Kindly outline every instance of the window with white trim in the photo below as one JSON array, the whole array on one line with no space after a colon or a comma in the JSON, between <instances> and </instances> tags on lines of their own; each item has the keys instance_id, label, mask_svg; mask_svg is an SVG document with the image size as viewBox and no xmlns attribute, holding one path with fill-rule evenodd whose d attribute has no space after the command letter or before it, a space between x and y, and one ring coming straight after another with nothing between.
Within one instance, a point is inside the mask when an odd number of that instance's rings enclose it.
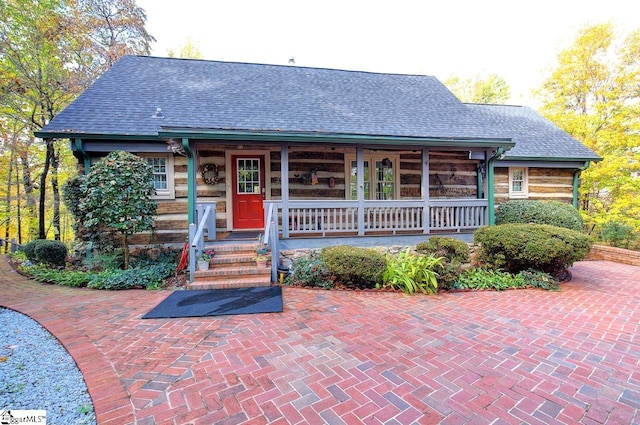
<instances>
[{"instance_id":1,"label":"window with white trim","mask_svg":"<svg viewBox=\"0 0 640 425\"><path fill-rule=\"evenodd\" d=\"M368 200L389 200L398 199L397 188L397 166L398 160L397 156L385 155L387 156L366 156L364 159L364 198ZM347 174L349 181L347 199L357 200L357 161L354 157L349 157L345 159L348 166Z\"/></svg>"},{"instance_id":2,"label":"window with white trim","mask_svg":"<svg viewBox=\"0 0 640 425\"><path fill-rule=\"evenodd\" d=\"M155 190L155 194L154 199L175 199L174 172L174 160L173 155L167 154L142 154L139 156L143 157L152 168L153 176L153 182Z\"/></svg>"},{"instance_id":3,"label":"window with white trim","mask_svg":"<svg viewBox=\"0 0 640 425\"><path fill-rule=\"evenodd\" d=\"M528 198L528 177L527 168L509 168L509 198Z\"/></svg>"}]
</instances>

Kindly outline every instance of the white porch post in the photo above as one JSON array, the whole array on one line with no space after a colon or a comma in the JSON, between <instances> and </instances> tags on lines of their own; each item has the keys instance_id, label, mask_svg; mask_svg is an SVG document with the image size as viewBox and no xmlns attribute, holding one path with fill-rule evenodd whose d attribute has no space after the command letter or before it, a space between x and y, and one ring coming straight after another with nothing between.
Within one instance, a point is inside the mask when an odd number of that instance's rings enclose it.
<instances>
[{"instance_id":1,"label":"white porch post","mask_svg":"<svg viewBox=\"0 0 640 425\"><path fill-rule=\"evenodd\" d=\"M358 235L361 236L365 234L364 223L364 154L364 149L362 145L358 145L356 151L357 173L357 190L358 212Z\"/></svg>"},{"instance_id":2,"label":"white porch post","mask_svg":"<svg viewBox=\"0 0 640 425\"><path fill-rule=\"evenodd\" d=\"M281 193L282 215L282 238L289 238L289 211L288 207L289 195L289 146L287 143L281 144ZM276 221L277 219L277 210L276 212Z\"/></svg>"},{"instance_id":3,"label":"white porch post","mask_svg":"<svg viewBox=\"0 0 640 425\"><path fill-rule=\"evenodd\" d=\"M429 148L422 148L422 178L421 182L423 205L423 233L426 234L430 233L430 218L429 200L430 196L429 191Z\"/></svg>"}]
</instances>

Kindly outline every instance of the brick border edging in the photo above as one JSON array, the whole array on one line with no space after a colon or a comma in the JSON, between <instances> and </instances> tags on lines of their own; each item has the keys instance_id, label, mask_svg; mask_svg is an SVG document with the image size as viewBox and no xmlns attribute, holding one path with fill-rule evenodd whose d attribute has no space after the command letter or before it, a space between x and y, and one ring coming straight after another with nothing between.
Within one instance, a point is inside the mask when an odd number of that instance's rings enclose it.
<instances>
[{"instance_id":1,"label":"brick border edging","mask_svg":"<svg viewBox=\"0 0 640 425\"><path fill-rule=\"evenodd\" d=\"M65 348L71 356L81 372L93 403L97 423L101 425L122 425L135 423L135 417L129 394L126 391L111 364L86 335L51 313L51 312L34 307L25 301L17 303L3 301L0 305L29 316L54 336ZM15 272L11 267L6 256L1 256L0 261L0 281L24 279L25 283L30 283L29 279Z\"/></svg>"},{"instance_id":2,"label":"brick border edging","mask_svg":"<svg viewBox=\"0 0 640 425\"><path fill-rule=\"evenodd\" d=\"M636 251L602 245L594 245L585 260L602 260L636 266L640 266L640 252Z\"/></svg>"}]
</instances>

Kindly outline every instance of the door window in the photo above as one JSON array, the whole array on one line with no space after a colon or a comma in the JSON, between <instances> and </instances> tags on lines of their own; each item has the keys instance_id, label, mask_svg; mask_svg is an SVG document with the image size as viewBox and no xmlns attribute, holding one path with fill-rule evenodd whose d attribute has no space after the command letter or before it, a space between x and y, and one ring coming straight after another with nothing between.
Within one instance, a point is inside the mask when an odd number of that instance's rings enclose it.
<instances>
[{"instance_id":1,"label":"door window","mask_svg":"<svg viewBox=\"0 0 640 425\"><path fill-rule=\"evenodd\" d=\"M365 158L364 163L364 199L369 200L392 200L397 198L396 191L396 166L397 161L395 157L385 157L383 158ZM350 200L357 200L357 160L351 159L347 162L350 166L349 180L350 182ZM374 164L375 168L371 169L370 164ZM374 190L370 190L373 186Z\"/></svg>"},{"instance_id":2,"label":"door window","mask_svg":"<svg viewBox=\"0 0 640 425\"><path fill-rule=\"evenodd\" d=\"M237 159L237 194L259 194L261 190L260 183L261 179L260 172L260 159Z\"/></svg>"}]
</instances>

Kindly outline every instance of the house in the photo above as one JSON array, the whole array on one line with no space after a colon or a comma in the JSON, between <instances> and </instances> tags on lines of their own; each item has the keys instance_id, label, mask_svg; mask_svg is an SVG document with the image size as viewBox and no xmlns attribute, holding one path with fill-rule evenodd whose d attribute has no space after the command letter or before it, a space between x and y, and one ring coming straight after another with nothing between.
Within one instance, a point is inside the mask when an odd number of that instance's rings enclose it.
<instances>
[{"instance_id":1,"label":"house","mask_svg":"<svg viewBox=\"0 0 640 425\"><path fill-rule=\"evenodd\" d=\"M126 150L144 157L153 167L158 213L154 236L159 243L183 243L190 223L206 229L210 240L229 232L269 229L264 225L274 222L280 237L346 235L424 234L470 230L492 223L495 206L510 199L555 199L576 205L579 172L600 157L528 107L517 106L464 104L434 77L257 64L135 56L125 56L35 136L47 139L69 139L74 153L85 173L92 163L112 150ZM136 235L134 243L149 243L149 235Z\"/></svg>"}]
</instances>

